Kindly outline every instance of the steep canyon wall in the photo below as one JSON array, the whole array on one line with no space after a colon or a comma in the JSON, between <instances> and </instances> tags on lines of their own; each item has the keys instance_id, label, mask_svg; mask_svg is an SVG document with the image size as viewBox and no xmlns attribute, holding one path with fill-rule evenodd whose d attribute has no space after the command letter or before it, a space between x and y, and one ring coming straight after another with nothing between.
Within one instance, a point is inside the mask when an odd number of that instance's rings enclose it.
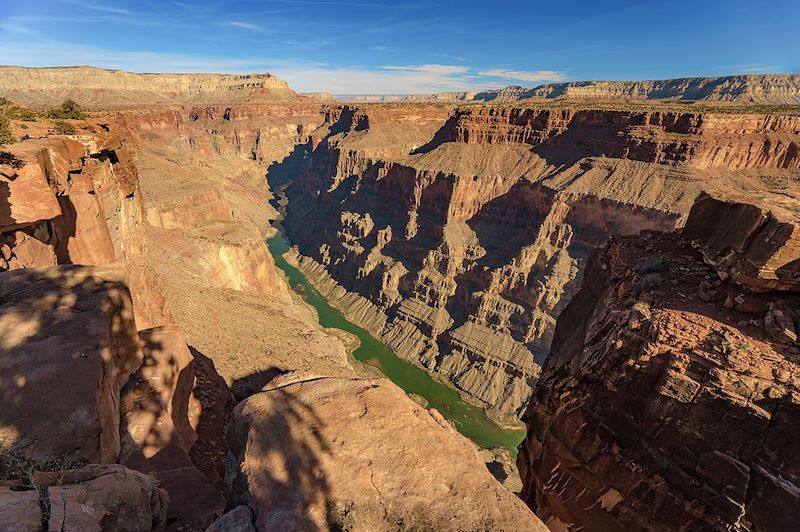
<instances>
[{"instance_id":1,"label":"steep canyon wall","mask_svg":"<svg viewBox=\"0 0 800 532\"><path fill-rule=\"evenodd\" d=\"M362 323L400 354L455 385L469 399L490 409L498 417L515 418L524 410L550 344L556 317L577 289L588 252L612 235L638 234L642 229L668 230L681 225L699 191L722 188L753 193L791 180L800 166L800 117L748 114L699 114L664 111L606 111L578 109L545 109L505 106L452 108L442 105L381 105L328 107L324 126L312 134L300 164L300 179L288 189L290 200L286 226L301 255L296 259L313 281L351 317Z\"/></svg>"},{"instance_id":2,"label":"steep canyon wall","mask_svg":"<svg viewBox=\"0 0 800 532\"><path fill-rule=\"evenodd\" d=\"M524 485L522 496L552 530L789 530L800 516L800 491L798 481L798 421L800 417L797 270L798 257L797 204L800 192L795 182L776 192L752 196L700 195L682 232L618 238L591 255L581 289L559 317L551 352L525 417L529 432L517 460Z\"/></svg>"},{"instance_id":3,"label":"steep canyon wall","mask_svg":"<svg viewBox=\"0 0 800 532\"><path fill-rule=\"evenodd\" d=\"M0 375L6 407L0 419L0 521L25 529L34 522L86 529L113 521L135 529L202 529L233 505L261 527L339 529L354 526L392 530L411 522L425 528L488 527L503 530L543 530L543 526L521 501L493 478L475 447L436 412L421 407L396 386L352 363L341 332L321 329L313 310L291 289L264 245L277 215L263 173L288 157L325 121L319 107L300 100L292 103L144 108L73 121L75 135L53 135L51 125L38 122L25 129L12 122L15 136L38 135L0 149ZM17 457L33 469L39 492L16 477L6 478L9 457ZM40 497L62 497L62 488L75 495L49 514ZM63 461L68 471L55 480L36 468Z\"/></svg>"}]
</instances>

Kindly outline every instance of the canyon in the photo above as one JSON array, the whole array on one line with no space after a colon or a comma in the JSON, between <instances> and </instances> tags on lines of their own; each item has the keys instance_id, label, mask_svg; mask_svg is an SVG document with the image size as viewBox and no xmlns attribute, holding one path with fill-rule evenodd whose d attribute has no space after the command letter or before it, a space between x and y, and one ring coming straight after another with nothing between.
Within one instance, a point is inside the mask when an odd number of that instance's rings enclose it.
<instances>
[{"instance_id":1,"label":"canyon","mask_svg":"<svg viewBox=\"0 0 800 532\"><path fill-rule=\"evenodd\" d=\"M299 95L272 75L149 75L80 67L61 69L0 68L0 95L28 107L54 106L69 97L92 111L62 135L48 119L10 121L17 142L0 147L0 380L5 408L0 420L0 516L18 529L225 530L435 529L470 530L784 529L798 520L798 312L797 177L800 170L800 112L763 103L794 103L794 77L760 78L780 100L726 98L735 82L602 89L605 98L644 98L671 89L694 101L700 89L732 103L695 110L673 102L589 102L564 93L552 102L338 104L322 95ZM527 430L514 466L508 451L480 448L457 431L448 411L404 390L353 355L368 337L331 326L312 301L311 289L410 364L417 366L505 428ZM294 247L274 258L265 242L283 230ZM303 272L305 285L275 259Z\"/></svg>"},{"instance_id":2,"label":"canyon","mask_svg":"<svg viewBox=\"0 0 800 532\"><path fill-rule=\"evenodd\" d=\"M284 225L299 251L298 262L309 278L352 319L371 331L401 356L424 367L460 390L465 398L485 408L499 421L512 424L526 407L550 345L556 318L580 285L584 265L591 250L612 235L636 235L642 230L669 230L681 226L700 190L723 190L754 194L793 182L800 166L800 117L717 113L696 114L671 110L611 111L580 108L468 107L383 105L370 107L343 106L329 110L324 127L313 133L293 172L301 176L288 186L289 208Z\"/></svg>"}]
</instances>

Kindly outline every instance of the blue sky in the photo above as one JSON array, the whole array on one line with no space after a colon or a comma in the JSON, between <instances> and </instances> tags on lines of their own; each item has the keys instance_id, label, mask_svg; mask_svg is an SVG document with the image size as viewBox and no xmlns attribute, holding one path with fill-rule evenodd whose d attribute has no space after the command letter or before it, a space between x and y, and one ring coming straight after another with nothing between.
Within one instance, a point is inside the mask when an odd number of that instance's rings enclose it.
<instances>
[{"instance_id":1,"label":"blue sky","mask_svg":"<svg viewBox=\"0 0 800 532\"><path fill-rule=\"evenodd\" d=\"M516 2L411 0L251 0L194 2L190 0L0 0L0 65L49 66L84 64L142 72L273 72L299 91L325 91L337 94L396 94L503 87L510 84L530 86L549 82L590 79L658 79L688 76L714 76L745 73L800 73L800 0L586 1L520 1Z\"/></svg>"}]
</instances>

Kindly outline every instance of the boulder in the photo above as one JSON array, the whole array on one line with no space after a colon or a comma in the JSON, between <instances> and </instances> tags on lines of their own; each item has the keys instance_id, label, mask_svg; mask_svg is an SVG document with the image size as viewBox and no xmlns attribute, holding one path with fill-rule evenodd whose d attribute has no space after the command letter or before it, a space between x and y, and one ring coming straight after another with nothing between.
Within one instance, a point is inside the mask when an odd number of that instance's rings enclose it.
<instances>
[{"instance_id":1,"label":"boulder","mask_svg":"<svg viewBox=\"0 0 800 532\"><path fill-rule=\"evenodd\" d=\"M8 255L5 268L0 268L12 270L26 268L53 266L57 265L57 258L53 247L22 231L11 231L0 237L0 241L5 246L3 255Z\"/></svg>"},{"instance_id":2,"label":"boulder","mask_svg":"<svg viewBox=\"0 0 800 532\"><path fill-rule=\"evenodd\" d=\"M122 391L121 400L123 431L120 462L132 469L151 474L157 479L170 496L168 519L177 526L192 529L203 529L224 511L224 497L195 466L188 455L197 438L195 431L198 424L201 407L193 392L195 381L195 363L179 327L170 325L150 329L140 332L144 362Z\"/></svg>"},{"instance_id":3,"label":"boulder","mask_svg":"<svg viewBox=\"0 0 800 532\"><path fill-rule=\"evenodd\" d=\"M320 378L271 389L249 397L235 408L229 435L229 458L227 476L232 494L231 504L247 504L254 512L258 530L311 530L344 529L382 530L411 529L450 530L547 530L516 496L501 486L484 466L475 446L446 423L438 421L387 379Z\"/></svg>"},{"instance_id":4,"label":"boulder","mask_svg":"<svg viewBox=\"0 0 800 532\"><path fill-rule=\"evenodd\" d=\"M169 504L168 496L155 479L116 464L102 465L95 464L76 469L52 471L35 471L18 480L0 482L0 529L25 531L42 530L54 532L98 532L107 530L136 532L165 530L167 520L166 510Z\"/></svg>"},{"instance_id":5,"label":"boulder","mask_svg":"<svg viewBox=\"0 0 800 532\"><path fill-rule=\"evenodd\" d=\"M60 458L99 463L115 462L120 449L119 422L120 418L119 401L120 391L131 373L141 365L142 357L134 323L132 304L121 265L99 267L63 266L12 271L0 274L0 398L4 407L0 410L0 444L40 462Z\"/></svg>"},{"instance_id":6,"label":"boulder","mask_svg":"<svg viewBox=\"0 0 800 532\"><path fill-rule=\"evenodd\" d=\"M67 480L46 487L47 497L50 503L50 514L48 522L48 531L65 531L98 532L108 530L136 532L150 530L163 530L166 525L166 511L170 501L166 492L158 487L158 482L152 478L119 465L89 466L78 470L58 473ZM50 478L59 478L58 474Z\"/></svg>"},{"instance_id":7,"label":"boulder","mask_svg":"<svg viewBox=\"0 0 800 532\"><path fill-rule=\"evenodd\" d=\"M716 197L702 192L694 202L683 230L683 236L695 241L705 260L714 266L723 278L732 278L736 283L754 290L767 290L774 289L800 291L800 232L794 206L795 199L788 195L764 193L762 198L740 198L735 195Z\"/></svg>"},{"instance_id":8,"label":"boulder","mask_svg":"<svg viewBox=\"0 0 800 532\"><path fill-rule=\"evenodd\" d=\"M31 142L25 142L8 147L8 155L0 163L0 229L4 231L20 227L56 217L61 213L60 208L54 193L49 184L44 164L39 163L38 157L42 150L41 145Z\"/></svg>"},{"instance_id":9,"label":"boulder","mask_svg":"<svg viewBox=\"0 0 800 532\"><path fill-rule=\"evenodd\" d=\"M245 505L241 505L234 508L207 528L205 532L257 532L253 524L253 514L249 507Z\"/></svg>"}]
</instances>

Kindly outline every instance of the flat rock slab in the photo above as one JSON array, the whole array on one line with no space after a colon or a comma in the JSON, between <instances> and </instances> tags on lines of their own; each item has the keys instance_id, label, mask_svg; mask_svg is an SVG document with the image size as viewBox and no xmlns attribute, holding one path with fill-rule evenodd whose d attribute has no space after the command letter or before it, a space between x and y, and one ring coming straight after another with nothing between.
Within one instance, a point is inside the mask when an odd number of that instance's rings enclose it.
<instances>
[{"instance_id":1,"label":"flat rock slab","mask_svg":"<svg viewBox=\"0 0 800 532\"><path fill-rule=\"evenodd\" d=\"M38 492L34 490L24 491L14 491L10 487L2 486L0 489L0 523L4 530L32 531L41 529L42 519Z\"/></svg>"},{"instance_id":2,"label":"flat rock slab","mask_svg":"<svg viewBox=\"0 0 800 532\"><path fill-rule=\"evenodd\" d=\"M9 148L10 157L0 161L0 228L6 230L57 217L61 212L55 193L49 184L44 161L40 160L43 150L41 145L33 143L19 143Z\"/></svg>"},{"instance_id":3,"label":"flat rock slab","mask_svg":"<svg viewBox=\"0 0 800 532\"><path fill-rule=\"evenodd\" d=\"M118 465L90 466L73 472L75 482L51 486L46 489L51 509L48 524L48 531L68 531L97 532L108 530L127 531L163 530L166 523L166 511L169 501L166 492L158 487L158 482L153 478Z\"/></svg>"},{"instance_id":4,"label":"flat rock slab","mask_svg":"<svg viewBox=\"0 0 800 532\"><path fill-rule=\"evenodd\" d=\"M800 233L798 226L800 216L796 208L800 201L800 195L795 191L787 191L782 194L765 194L756 198L741 198L734 195L717 197L702 193L696 200L690 212L683 232L684 236L693 240L708 262L712 264L722 276L753 290L785 290L800 291Z\"/></svg>"},{"instance_id":5,"label":"flat rock slab","mask_svg":"<svg viewBox=\"0 0 800 532\"><path fill-rule=\"evenodd\" d=\"M240 505L230 511L207 528L205 532L256 532L253 522L253 517L251 509L245 505Z\"/></svg>"},{"instance_id":6,"label":"flat rock slab","mask_svg":"<svg viewBox=\"0 0 800 532\"><path fill-rule=\"evenodd\" d=\"M438 421L387 379L323 378L289 385L254 395L236 406L229 436L228 478L232 486L234 504L248 504L255 514L258 530L323 530L331 528L363 530L547 530L522 501L500 485L486 469L474 445L444 422Z\"/></svg>"},{"instance_id":7,"label":"flat rock slab","mask_svg":"<svg viewBox=\"0 0 800 532\"><path fill-rule=\"evenodd\" d=\"M122 266L99 267L63 266L49 268L17 270L0 274L0 402L0 444L38 461L63 458L98 463L116 462L120 448L119 425L119 394L129 376L142 362L130 295L126 286Z\"/></svg>"}]
</instances>

